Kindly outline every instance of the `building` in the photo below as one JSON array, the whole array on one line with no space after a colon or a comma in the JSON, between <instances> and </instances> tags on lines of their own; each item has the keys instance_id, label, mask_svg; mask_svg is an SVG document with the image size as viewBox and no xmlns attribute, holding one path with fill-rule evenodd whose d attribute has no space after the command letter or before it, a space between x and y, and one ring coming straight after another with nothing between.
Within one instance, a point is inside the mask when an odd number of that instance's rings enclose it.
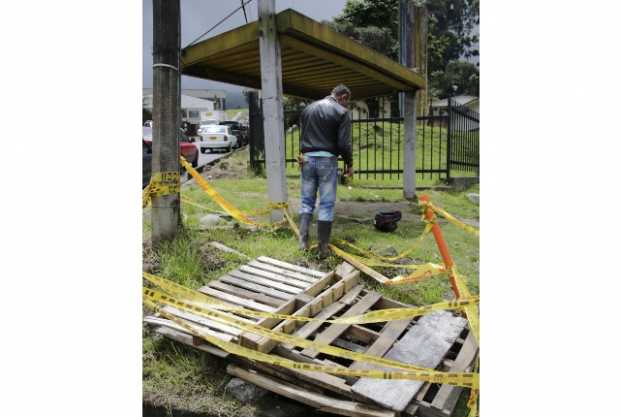
<instances>
[{"instance_id":1,"label":"building","mask_svg":"<svg viewBox=\"0 0 620 417\"><path fill-rule=\"evenodd\" d=\"M226 92L224 91L201 89L182 89L181 94L184 95L193 97L204 100L211 100L214 104L214 110L226 110ZM153 94L152 88L143 88L143 96L149 95Z\"/></svg>"},{"instance_id":2,"label":"building","mask_svg":"<svg viewBox=\"0 0 620 417\"><path fill-rule=\"evenodd\" d=\"M210 100L206 100L183 94L181 97L181 110L183 120L196 124L202 121L210 120L225 121L225 111L215 109L215 103ZM153 104L153 94L147 94L143 96L143 108L152 112Z\"/></svg>"},{"instance_id":3,"label":"building","mask_svg":"<svg viewBox=\"0 0 620 417\"><path fill-rule=\"evenodd\" d=\"M479 112L479 99L478 97L463 95L458 95L450 98L452 105L460 106L464 106L473 111ZM434 114L447 115L448 99L433 99L431 106L433 108Z\"/></svg>"}]
</instances>

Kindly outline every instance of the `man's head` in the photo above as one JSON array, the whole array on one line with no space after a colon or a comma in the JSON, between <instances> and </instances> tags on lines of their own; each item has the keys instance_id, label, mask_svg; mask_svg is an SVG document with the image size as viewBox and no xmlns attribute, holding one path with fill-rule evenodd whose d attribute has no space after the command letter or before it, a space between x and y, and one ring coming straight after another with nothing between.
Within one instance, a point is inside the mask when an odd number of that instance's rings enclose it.
<instances>
[{"instance_id":1,"label":"man's head","mask_svg":"<svg viewBox=\"0 0 620 417\"><path fill-rule=\"evenodd\" d=\"M339 104L345 107L348 107L348 102L351 96L351 92L348 87L343 84L339 84L332 90L331 94L336 100Z\"/></svg>"}]
</instances>

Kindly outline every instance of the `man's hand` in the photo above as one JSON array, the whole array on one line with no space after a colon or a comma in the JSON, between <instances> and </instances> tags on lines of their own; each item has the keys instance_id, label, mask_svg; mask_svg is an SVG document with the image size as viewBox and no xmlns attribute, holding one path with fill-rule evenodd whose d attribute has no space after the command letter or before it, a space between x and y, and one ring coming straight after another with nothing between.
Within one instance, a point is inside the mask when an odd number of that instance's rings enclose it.
<instances>
[{"instance_id":1,"label":"man's hand","mask_svg":"<svg viewBox=\"0 0 620 417\"><path fill-rule=\"evenodd\" d=\"M299 153L297 159L299 165L300 171L303 167L304 162L303 155L303 154Z\"/></svg>"}]
</instances>

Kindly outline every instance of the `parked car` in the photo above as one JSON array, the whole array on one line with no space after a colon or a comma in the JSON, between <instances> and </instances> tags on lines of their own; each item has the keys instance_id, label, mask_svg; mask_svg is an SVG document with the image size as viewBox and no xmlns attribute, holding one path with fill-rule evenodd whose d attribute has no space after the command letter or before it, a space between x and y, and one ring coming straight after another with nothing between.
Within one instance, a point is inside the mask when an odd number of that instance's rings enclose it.
<instances>
[{"instance_id":1,"label":"parked car","mask_svg":"<svg viewBox=\"0 0 620 417\"><path fill-rule=\"evenodd\" d=\"M143 173L143 182L142 187L143 189L149 184L151 176L152 162L152 150L150 145L143 140L142 145L142 151L143 159L142 163Z\"/></svg>"},{"instance_id":2,"label":"parked car","mask_svg":"<svg viewBox=\"0 0 620 417\"><path fill-rule=\"evenodd\" d=\"M180 154L184 156L187 161L191 163L193 167L197 167L199 158L199 155L197 146L189 142L187 136L183 131L179 129L179 134ZM152 149L152 128L148 127L143 127L143 149L145 144L149 149Z\"/></svg>"},{"instance_id":3,"label":"parked car","mask_svg":"<svg viewBox=\"0 0 620 417\"><path fill-rule=\"evenodd\" d=\"M238 121L226 121L218 123L221 125L229 126L231 133L237 137L239 142L239 146L245 146L248 142L248 128L244 125Z\"/></svg>"},{"instance_id":4,"label":"parked car","mask_svg":"<svg viewBox=\"0 0 620 417\"><path fill-rule=\"evenodd\" d=\"M239 142L236 136L231 134L229 126L217 125L207 125L199 130L199 133L203 139L198 144L201 152L204 153L208 151L217 149L222 150L222 149L229 152L234 148L239 147Z\"/></svg>"}]
</instances>

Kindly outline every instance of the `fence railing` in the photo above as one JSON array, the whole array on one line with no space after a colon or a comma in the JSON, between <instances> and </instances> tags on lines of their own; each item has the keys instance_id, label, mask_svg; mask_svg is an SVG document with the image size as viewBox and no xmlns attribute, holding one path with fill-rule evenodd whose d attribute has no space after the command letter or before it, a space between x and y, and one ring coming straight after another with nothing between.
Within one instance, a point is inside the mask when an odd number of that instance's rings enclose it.
<instances>
[{"instance_id":1,"label":"fence railing","mask_svg":"<svg viewBox=\"0 0 620 417\"><path fill-rule=\"evenodd\" d=\"M419 178L444 179L450 177L450 169L470 172L478 170L478 137L477 133L479 120L477 113L465 108L449 105L448 110L442 112L431 108L427 115L417 116L416 135L416 172ZM353 157L355 176L360 179L383 181L400 180L403 173L405 136L403 117L389 117L389 114L398 113L397 109L390 111L393 106L393 100L388 103L387 98L379 98L374 109L352 109L352 135ZM302 108L284 110L285 145L285 160L288 175L299 175L297 158L301 148L300 144L301 136L299 119ZM264 158L251 158L253 166L264 166ZM342 160L339 167L344 168Z\"/></svg>"}]
</instances>

